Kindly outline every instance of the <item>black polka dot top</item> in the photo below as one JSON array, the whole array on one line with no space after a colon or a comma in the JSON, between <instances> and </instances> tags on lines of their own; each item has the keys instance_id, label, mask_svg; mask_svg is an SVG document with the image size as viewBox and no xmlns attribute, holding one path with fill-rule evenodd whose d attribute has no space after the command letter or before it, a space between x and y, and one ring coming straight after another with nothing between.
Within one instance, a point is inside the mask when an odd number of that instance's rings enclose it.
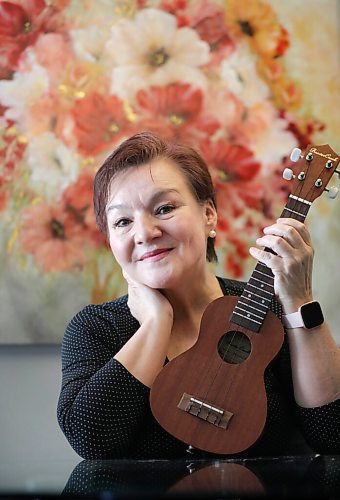
<instances>
[{"instance_id":1,"label":"black polka dot top","mask_svg":"<svg viewBox=\"0 0 340 500\"><path fill-rule=\"evenodd\" d=\"M139 324L131 314L127 304L127 295L116 300L99 305L88 305L72 319L66 330L62 345L62 383L57 412L59 425L73 449L84 459L112 459L116 458L157 459L188 458L187 445L168 434L154 419L150 409L149 398L150 389L139 381L113 357L139 328ZM326 454L340 454L340 400L318 408L301 408L294 402L288 345L286 339L281 350L265 371L265 384L268 402L267 421L262 435L252 447L238 456L288 455L314 452ZM241 295L245 283L219 278L224 295ZM272 311L281 318L281 307L273 300ZM205 458L208 454L195 450L198 456Z\"/></svg>"}]
</instances>

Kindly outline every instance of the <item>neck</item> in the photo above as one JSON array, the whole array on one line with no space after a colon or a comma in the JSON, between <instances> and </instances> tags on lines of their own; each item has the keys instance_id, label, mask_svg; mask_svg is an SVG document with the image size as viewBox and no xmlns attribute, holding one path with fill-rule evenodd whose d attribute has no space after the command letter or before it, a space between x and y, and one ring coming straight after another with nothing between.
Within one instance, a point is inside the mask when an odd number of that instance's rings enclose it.
<instances>
[{"instance_id":1,"label":"neck","mask_svg":"<svg viewBox=\"0 0 340 500\"><path fill-rule=\"evenodd\" d=\"M179 324L192 321L196 322L198 316L200 318L208 304L217 298L222 296L223 294L216 276L207 268L203 276L201 275L191 280L187 280L184 286L182 286L173 290L163 290L164 294L171 304L174 312L174 323Z\"/></svg>"}]
</instances>

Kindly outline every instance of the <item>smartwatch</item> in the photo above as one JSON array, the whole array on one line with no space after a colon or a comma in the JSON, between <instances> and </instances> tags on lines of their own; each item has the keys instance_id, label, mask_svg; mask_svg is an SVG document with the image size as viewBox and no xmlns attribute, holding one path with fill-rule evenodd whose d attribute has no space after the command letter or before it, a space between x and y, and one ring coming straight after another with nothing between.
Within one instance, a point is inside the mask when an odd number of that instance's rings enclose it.
<instances>
[{"instance_id":1,"label":"smartwatch","mask_svg":"<svg viewBox=\"0 0 340 500\"><path fill-rule=\"evenodd\" d=\"M287 329L299 328L300 327L307 329L312 329L317 327L321 325L324 321L324 317L319 302L315 301L311 301L302 305L297 312L292 313L282 316L282 321L284 325Z\"/></svg>"}]
</instances>

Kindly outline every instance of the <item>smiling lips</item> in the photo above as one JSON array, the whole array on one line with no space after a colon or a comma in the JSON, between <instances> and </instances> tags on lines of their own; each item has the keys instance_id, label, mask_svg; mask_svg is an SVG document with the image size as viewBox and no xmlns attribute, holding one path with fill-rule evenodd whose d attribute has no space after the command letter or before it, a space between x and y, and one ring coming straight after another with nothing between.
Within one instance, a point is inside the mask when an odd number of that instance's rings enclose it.
<instances>
[{"instance_id":1,"label":"smiling lips","mask_svg":"<svg viewBox=\"0 0 340 500\"><path fill-rule=\"evenodd\" d=\"M170 253L169 252L173 249L171 248L164 248L162 249L158 249L148 252L147 252L141 256L139 260L142 261L156 261L160 260Z\"/></svg>"}]
</instances>

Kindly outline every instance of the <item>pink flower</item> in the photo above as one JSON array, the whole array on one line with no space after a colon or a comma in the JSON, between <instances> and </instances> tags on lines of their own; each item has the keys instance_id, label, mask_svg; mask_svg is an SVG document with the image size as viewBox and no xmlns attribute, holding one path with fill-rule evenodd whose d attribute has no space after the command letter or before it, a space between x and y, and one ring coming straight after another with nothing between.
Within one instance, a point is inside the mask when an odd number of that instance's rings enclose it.
<instances>
[{"instance_id":1,"label":"pink flower","mask_svg":"<svg viewBox=\"0 0 340 500\"><path fill-rule=\"evenodd\" d=\"M27 208L22 214L19 231L19 240L24 251L33 255L37 263L44 272L52 272L73 271L81 269L85 261L85 257L83 249L83 227L75 221L74 217L67 211L58 205L48 205L46 202L41 204Z\"/></svg>"}]
</instances>

